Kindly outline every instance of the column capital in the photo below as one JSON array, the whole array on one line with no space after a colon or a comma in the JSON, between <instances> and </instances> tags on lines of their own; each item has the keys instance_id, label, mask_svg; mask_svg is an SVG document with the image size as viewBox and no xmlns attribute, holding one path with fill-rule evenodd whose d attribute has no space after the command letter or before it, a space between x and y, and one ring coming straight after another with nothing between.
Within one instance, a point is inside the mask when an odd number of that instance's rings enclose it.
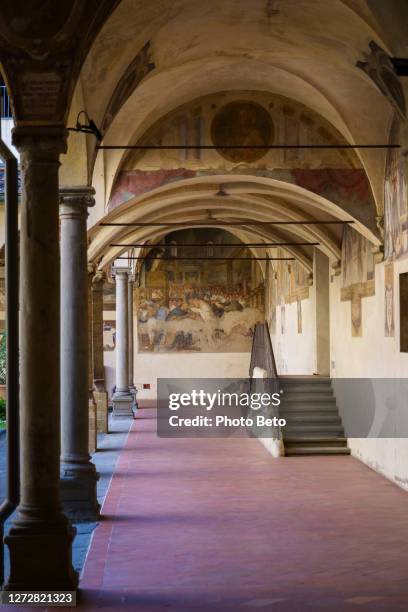
<instances>
[{"instance_id":1,"label":"column capital","mask_svg":"<svg viewBox=\"0 0 408 612\"><path fill-rule=\"evenodd\" d=\"M92 289L93 291L97 290L101 290L106 279L106 273L102 270L100 270L96 269L93 277L91 283L92 281Z\"/></svg>"},{"instance_id":2,"label":"column capital","mask_svg":"<svg viewBox=\"0 0 408 612\"><path fill-rule=\"evenodd\" d=\"M127 267L122 267L118 266L120 267L114 267L112 268L112 272L116 275L125 275L129 276L131 273L131 268Z\"/></svg>"},{"instance_id":3,"label":"column capital","mask_svg":"<svg viewBox=\"0 0 408 612\"><path fill-rule=\"evenodd\" d=\"M59 155L67 152L67 142L68 130L62 125L54 126L18 126L13 129L12 134L12 143L22 154L27 153L35 160L45 162L58 160Z\"/></svg>"},{"instance_id":4,"label":"column capital","mask_svg":"<svg viewBox=\"0 0 408 612\"><path fill-rule=\"evenodd\" d=\"M91 186L76 186L72 187L64 187L59 189L60 217L63 218L68 218L87 217L88 215L87 209L95 205L95 189Z\"/></svg>"},{"instance_id":5,"label":"column capital","mask_svg":"<svg viewBox=\"0 0 408 612\"><path fill-rule=\"evenodd\" d=\"M87 264L87 274L92 277L95 275L96 271L97 270L96 265L94 262L88 261Z\"/></svg>"}]
</instances>

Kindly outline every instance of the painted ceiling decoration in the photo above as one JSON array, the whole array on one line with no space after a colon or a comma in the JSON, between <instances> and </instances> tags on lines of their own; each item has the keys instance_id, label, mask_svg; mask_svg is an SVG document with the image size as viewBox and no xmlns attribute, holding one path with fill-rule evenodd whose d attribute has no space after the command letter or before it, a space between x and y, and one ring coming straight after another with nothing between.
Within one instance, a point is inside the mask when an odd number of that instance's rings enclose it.
<instances>
[{"instance_id":1,"label":"painted ceiling decoration","mask_svg":"<svg viewBox=\"0 0 408 612\"><path fill-rule=\"evenodd\" d=\"M365 61L357 61L356 66L360 68L368 75L378 88L389 101L402 118L406 120L406 104L404 92L402 85L395 71L394 66L389 56L373 39L369 44L370 52L364 54Z\"/></svg>"},{"instance_id":2,"label":"painted ceiling decoration","mask_svg":"<svg viewBox=\"0 0 408 612\"><path fill-rule=\"evenodd\" d=\"M107 209L112 211L126 203L136 202L139 197L171 184L205 176L216 177L218 173L230 176L248 176L268 178L295 185L328 199L378 233L375 221L375 204L369 180L355 151L338 149L298 149L296 144L346 144L344 137L322 117L294 100L267 92L236 91L232 92L221 92L191 100L156 121L139 140L139 144L179 145L179 150L130 150L124 158L122 167L117 174ZM259 149L250 147L285 144L293 145L293 149ZM218 144L217 150L200 150L199 144ZM222 146L245 145L248 149L223 149Z\"/></svg>"},{"instance_id":3,"label":"painted ceiling decoration","mask_svg":"<svg viewBox=\"0 0 408 612\"><path fill-rule=\"evenodd\" d=\"M62 124L84 109L103 131L105 145L134 145L143 141L183 143L193 148L180 151L128 155L127 151L97 151L94 137L70 133L68 154L62 157L61 177L84 176L79 165L85 155L89 181L95 185L98 201L88 220L94 229L90 247L106 260L111 256L98 247L107 242L103 231L99 246L93 244L99 220L107 213L127 214L131 219L168 214L171 207L188 220L199 216L199 209L220 212L220 198L212 199L220 184L225 185L230 197L223 199L222 214L243 218L245 214L303 216L313 217L325 212L339 218L350 214L356 221L356 229L377 244L380 236L374 221L384 214L384 177L387 154L385 150L333 151L324 156L295 148L288 150L220 150L224 138L239 137L239 104L250 110L252 129L241 131L239 138L253 145L320 143L387 143L394 109L402 121L407 116L402 84L392 68L391 57L407 57L403 25L394 6L371 0L263 0L224 2L217 0L149 0L98 0L66 2L3 0L0 18L1 69L11 93L17 123ZM338 260L341 240L334 230L321 231L322 245ZM227 104L236 104L230 132L219 118ZM222 92L230 94L215 100L208 107L206 99ZM404 241L393 248L395 256L406 251ZM199 145L215 143L219 150L203 151ZM297 237L308 238L313 230L299 229ZM307 266L308 254L299 253Z\"/></svg>"},{"instance_id":4,"label":"painted ceiling decoration","mask_svg":"<svg viewBox=\"0 0 408 612\"><path fill-rule=\"evenodd\" d=\"M140 50L130 64L125 72L120 79L115 89L107 108L101 124L101 132L105 133L119 110L146 75L156 68L152 56L151 44L149 40Z\"/></svg>"},{"instance_id":5,"label":"painted ceiling decoration","mask_svg":"<svg viewBox=\"0 0 408 612\"><path fill-rule=\"evenodd\" d=\"M212 121L211 130L212 141L217 147L218 152L227 159L234 162L255 162L266 154L267 150L253 148L243 149L222 148L225 146L232 147L236 145L248 147L255 146L267 146L273 143L274 127L269 112L262 106L252 101L236 101L223 106L216 114Z\"/></svg>"}]
</instances>

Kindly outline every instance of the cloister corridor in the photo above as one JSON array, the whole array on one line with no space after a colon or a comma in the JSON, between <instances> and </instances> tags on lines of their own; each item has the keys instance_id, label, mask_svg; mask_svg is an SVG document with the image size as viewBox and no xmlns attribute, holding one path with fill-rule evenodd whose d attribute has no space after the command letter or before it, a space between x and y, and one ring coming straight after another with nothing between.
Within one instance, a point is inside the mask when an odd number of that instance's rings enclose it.
<instances>
[{"instance_id":1,"label":"cloister corridor","mask_svg":"<svg viewBox=\"0 0 408 612\"><path fill-rule=\"evenodd\" d=\"M256 439L245 438L213 439L163 439L156 436L155 409L151 403L139 410L119 459L102 510L102 521L95 531L81 579L81 610L116 610L123 607L144 612L204 610L333 611L343 612L365 610L390 612L407 609L408 595L407 573L408 549L402 543L408 535L408 499L404 491L350 456L273 458Z\"/></svg>"},{"instance_id":2,"label":"cloister corridor","mask_svg":"<svg viewBox=\"0 0 408 612\"><path fill-rule=\"evenodd\" d=\"M407 0L4 0L0 1L0 605L6 610L50 609L54 603L83 610L154 612L408 612L408 18Z\"/></svg>"}]
</instances>

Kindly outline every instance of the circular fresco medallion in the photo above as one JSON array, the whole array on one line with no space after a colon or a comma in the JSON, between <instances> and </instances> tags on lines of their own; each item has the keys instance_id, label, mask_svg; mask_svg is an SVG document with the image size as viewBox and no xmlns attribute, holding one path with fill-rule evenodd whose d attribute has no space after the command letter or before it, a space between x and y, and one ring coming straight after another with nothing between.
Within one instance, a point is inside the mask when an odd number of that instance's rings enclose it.
<instances>
[{"instance_id":1,"label":"circular fresco medallion","mask_svg":"<svg viewBox=\"0 0 408 612\"><path fill-rule=\"evenodd\" d=\"M225 158L234 162L255 162L267 153L269 149L262 149L252 148L260 145L269 147L273 141L274 129L270 115L266 109L254 102L238 101L227 104L216 113L211 126L211 134L212 140L218 151ZM228 147L241 146L250 147L245 149L223 148L222 144Z\"/></svg>"}]
</instances>

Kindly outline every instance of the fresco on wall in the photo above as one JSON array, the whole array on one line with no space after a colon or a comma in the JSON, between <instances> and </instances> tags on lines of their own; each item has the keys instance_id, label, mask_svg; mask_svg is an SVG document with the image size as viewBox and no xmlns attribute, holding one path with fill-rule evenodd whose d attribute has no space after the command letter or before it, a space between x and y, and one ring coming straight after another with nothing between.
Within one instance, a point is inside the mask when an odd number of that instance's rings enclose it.
<instances>
[{"instance_id":1,"label":"fresco on wall","mask_svg":"<svg viewBox=\"0 0 408 612\"><path fill-rule=\"evenodd\" d=\"M271 335L276 335L278 329L280 334L286 334L286 304L296 303L297 313L297 329L298 333L303 333L302 308L302 300L309 298L309 289L312 281L311 274L306 268L297 261L282 261L274 260L268 267L269 271L267 287L270 287L267 296L269 328ZM292 255L283 248L277 248L273 256L280 257L289 257ZM280 322L279 327L277 324L277 312L279 308Z\"/></svg>"},{"instance_id":2,"label":"fresco on wall","mask_svg":"<svg viewBox=\"0 0 408 612\"><path fill-rule=\"evenodd\" d=\"M117 173L108 204L108 210L112 210L125 202L163 186L203 176L248 174L294 184L328 199L350 213L375 231L375 204L368 179L355 152L349 149L299 149L253 148L257 145L295 145L302 143L308 145L346 143L343 136L318 114L298 103L279 95L262 92L235 91L218 93L200 97L178 107L159 119L140 136L140 144L180 145L179 151L169 150L131 151ZM199 149L199 144L216 144L217 149ZM249 145L249 149L234 149L237 144ZM224 149L221 145L230 145L233 149Z\"/></svg>"},{"instance_id":3,"label":"fresco on wall","mask_svg":"<svg viewBox=\"0 0 408 612\"><path fill-rule=\"evenodd\" d=\"M363 54L366 61L357 61L356 66L363 70L373 81L382 93L395 108L402 118L406 119L406 104L403 86L395 71L391 58L373 39L369 44L369 52Z\"/></svg>"},{"instance_id":4,"label":"fresco on wall","mask_svg":"<svg viewBox=\"0 0 408 612\"><path fill-rule=\"evenodd\" d=\"M248 148L244 149L237 149L223 148L222 144L227 147L242 146L253 147L270 145L273 139L274 127L269 113L262 105L248 101L236 101L223 106L214 117L211 128L212 139L219 153L228 160L235 162L252 162L256 161L265 155L269 149Z\"/></svg>"},{"instance_id":5,"label":"fresco on wall","mask_svg":"<svg viewBox=\"0 0 408 612\"><path fill-rule=\"evenodd\" d=\"M302 306L301 301L299 298L297 301L297 328L298 334L301 334L302 332Z\"/></svg>"},{"instance_id":6,"label":"fresco on wall","mask_svg":"<svg viewBox=\"0 0 408 612\"><path fill-rule=\"evenodd\" d=\"M394 331L395 327L394 320L394 269L393 262L389 264L385 265L384 270L385 277L384 282L384 301L385 323L385 337L394 337Z\"/></svg>"},{"instance_id":7,"label":"fresco on wall","mask_svg":"<svg viewBox=\"0 0 408 612\"><path fill-rule=\"evenodd\" d=\"M365 282L374 279L374 256L372 252L372 243L350 226L345 226L343 235L342 250L343 288L356 283Z\"/></svg>"},{"instance_id":8,"label":"fresco on wall","mask_svg":"<svg viewBox=\"0 0 408 612\"><path fill-rule=\"evenodd\" d=\"M277 299L277 285L275 277L275 272L271 261L269 259L266 263L265 276L265 315L267 318L270 334L276 334L276 321Z\"/></svg>"},{"instance_id":9,"label":"fresco on wall","mask_svg":"<svg viewBox=\"0 0 408 612\"><path fill-rule=\"evenodd\" d=\"M116 328L115 315L116 305L115 284L111 282L105 282L103 286L103 308L104 316L108 317L106 320L104 317L103 326L103 347L104 351L114 351L116 344Z\"/></svg>"},{"instance_id":10,"label":"fresco on wall","mask_svg":"<svg viewBox=\"0 0 408 612\"><path fill-rule=\"evenodd\" d=\"M299 262L295 261L287 262L278 260L276 268L276 283L277 293L280 300L286 303L291 303L309 298L309 272ZM292 255L283 249L277 249L277 257L287 257Z\"/></svg>"},{"instance_id":11,"label":"fresco on wall","mask_svg":"<svg viewBox=\"0 0 408 612\"><path fill-rule=\"evenodd\" d=\"M101 132L105 134L115 116L126 101L146 75L155 68L155 64L152 58L151 44L149 40L138 53L129 65L125 72L121 77L115 89L101 124Z\"/></svg>"},{"instance_id":12,"label":"fresco on wall","mask_svg":"<svg viewBox=\"0 0 408 612\"><path fill-rule=\"evenodd\" d=\"M286 317L285 304L284 301L281 305L281 334L284 335L286 331Z\"/></svg>"},{"instance_id":13,"label":"fresco on wall","mask_svg":"<svg viewBox=\"0 0 408 612\"><path fill-rule=\"evenodd\" d=\"M104 351L114 351L116 344L116 333L115 322L111 321L104 321L103 328L103 347Z\"/></svg>"},{"instance_id":14,"label":"fresco on wall","mask_svg":"<svg viewBox=\"0 0 408 612\"><path fill-rule=\"evenodd\" d=\"M138 352L247 352L251 350L254 327L256 323L264 320L265 289L260 268L254 260L226 261L226 257L250 257L251 253L239 240L223 230L211 229L191 229L174 232L166 236L165 248L157 247L151 250L157 259L146 259L143 285L137 290ZM171 259L173 257L203 257L198 260ZM161 255L167 258L160 260Z\"/></svg>"},{"instance_id":15,"label":"fresco on wall","mask_svg":"<svg viewBox=\"0 0 408 612\"><path fill-rule=\"evenodd\" d=\"M341 265L343 276L343 286L341 290L341 301L351 301L351 332L353 337L361 337L363 332L362 325L362 298L375 295L374 264L374 256L372 252L372 243L356 231L351 227L346 225L343 230L342 251Z\"/></svg>"},{"instance_id":16,"label":"fresco on wall","mask_svg":"<svg viewBox=\"0 0 408 612\"><path fill-rule=\"evenodd\" d=\"M404 160L399 149L389 149L387 157L384 188L384 257L386 260L397 259L408 252L408 193L407 182L404 172ZM389 144L399 144L400 138L400 122L396 116L391 127Z\"/></svg>"}]
</instances>

